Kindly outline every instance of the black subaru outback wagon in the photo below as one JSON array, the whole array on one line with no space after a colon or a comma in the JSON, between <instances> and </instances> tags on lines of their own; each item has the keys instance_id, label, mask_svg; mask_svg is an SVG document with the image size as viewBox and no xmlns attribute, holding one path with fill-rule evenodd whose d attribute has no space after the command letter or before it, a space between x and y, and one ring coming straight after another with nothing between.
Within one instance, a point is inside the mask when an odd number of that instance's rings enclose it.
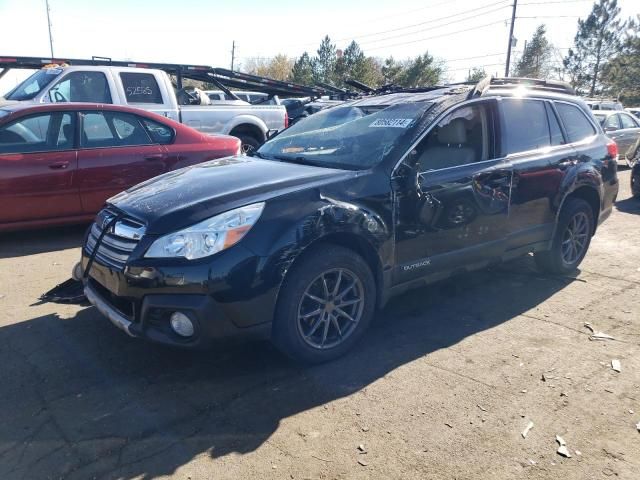
<instances>
[{"instance_id":1,"label":"black subaru outback wagon","mask_svg":"<svg viewBox=\"0 0 640 480\"><path fill-rule=\"evenodd\" d=\"M267 336L285 353L304 362L324 362L347 352L365 332L375 311L392 295L450 275L531 253L542 271L568 273L580 265L598 225L610 214L618 189L615 143L608 139L586 105L563 83L516 79L488 79L475 86L458 86L369 96L328 109L303 120L271 139L251 156L230 157L167 173L111 198L87 233L82 259L86 295L90 302L127 334L175 346L193 347L209 344L212 339L241 334Z\"/></svg>"}]
</instances>

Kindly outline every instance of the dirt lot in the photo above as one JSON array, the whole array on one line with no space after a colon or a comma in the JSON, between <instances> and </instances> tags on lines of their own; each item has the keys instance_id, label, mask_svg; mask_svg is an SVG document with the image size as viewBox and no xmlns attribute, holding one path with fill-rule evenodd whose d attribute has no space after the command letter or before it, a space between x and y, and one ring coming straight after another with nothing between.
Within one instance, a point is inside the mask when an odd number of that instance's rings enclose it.
<instances>
[{"instance_id":1,"label":"dirt lot","mask_svg":"<svg viewBox=\"0 0 640 480\"><path fill-rule=\"evenodd\" d=\"M640 478L640 338L640 202L629 199L629 171L620 173L622 191L613 216L600 229L576 278L549 278L535 273L530 258L452 280L397 298L380 313L371 332L352 354L332 364L306 369L289 363L267 344L238 345L215 351L195 353L170 350L128 338L92 308L37 303L38 295L68 277L71 266L77 260L83 227L0 236L0 478L4 480L51 478L306 479L388 478L451 479L559 479ZM616 338L610 341L590 341L585 321ZM564 439L573 458L558 456L556 434ZM525 440L520 434L530 420L535 424ZM621 360L620 374L611 369L611 359Z\"/></svg>"}]
</instances>

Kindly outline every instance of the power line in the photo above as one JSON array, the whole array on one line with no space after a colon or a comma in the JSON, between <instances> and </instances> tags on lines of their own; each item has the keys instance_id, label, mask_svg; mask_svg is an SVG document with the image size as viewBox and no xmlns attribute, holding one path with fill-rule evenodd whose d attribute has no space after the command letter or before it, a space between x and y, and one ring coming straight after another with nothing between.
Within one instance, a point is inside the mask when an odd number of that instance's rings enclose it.
<instances>
[{"instance_id":1,"label":"power line","mask_svg":"<svg viewBox=\"0 0 640 480\"><path fill-rule=\"evenodd\" d=\"M500 0L502 1L495 2L462 12L441 17L410 25L406 25L392 29L371 33L361 34L335 39L334 42L359 39L403 30L410 28L426 25L438 22L442 20L446 20L457 17L469 15L471 13L500 4L506 4L501 7L503 8L507 7L508 0ZM299 44L296 46L301 46L316 45L311 43L304 44Z\"/></svg>"},{"instance_id":2,"label":"power line","mask_svg":"<svg viewBox=\"0 0 640 480\"><path fill-rule=\"evenodd\" d=\"M411 41L403 42L389 45L385 45L372 48L368 48L368 51L377 50L385 48L390 48L410 44L416 43L428 40L450 36L460 33L476 30L490 26L503 23L508 22L509 19L501 19L501 20L465 29L433 36L427 37L422 38Z\"/></svg>"},{"instance_id":3,"label":"power line","mask_svg":"<svg viewBox=\"0 0 640 480\"><path fill-rule=\"evenodd\" d=\"M466 18L454 20L443 24L432 27L428 30L437 29L454 24L474 19L489 14L502 10L507 7L506 5L492 10L471 16ZM392 39L399 38L424 32L426 29L422 29L412 32L410 32L392 36L379 39L372 40L361 42L361 44L365 45L375 43Z\"/></svg>"}]
</instances>

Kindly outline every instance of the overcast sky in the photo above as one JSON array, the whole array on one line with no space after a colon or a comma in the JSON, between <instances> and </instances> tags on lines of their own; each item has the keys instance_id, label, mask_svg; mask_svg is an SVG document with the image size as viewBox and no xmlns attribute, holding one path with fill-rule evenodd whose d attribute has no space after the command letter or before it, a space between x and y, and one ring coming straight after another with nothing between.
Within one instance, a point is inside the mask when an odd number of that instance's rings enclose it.
<instances>
[{"instance_id":1,"label":"overcast sky","mask_svg":"<svg viewBox=\"0 0 640 480\"><path fill-rule=\"evenodd\" d=\"M482 66L490 73L503 74L512 0L374 0L358 1L336 0L243 0L225 1L203 0L50 0L54 55L58 57L89 58L93 55L128 60L200 64L229 67L233 40L237 41L236 57L240 63L248 57L271 57L279 53L296 56L306 50L313 54L325 33L342 49L354 38L367 54L382 57L392 56L401 59L428 52L446 61L450 80L462 80L471 67ZM0 0L0 55L35 56L50 57L45 0ZM578 17L586 17L592 8L593 0L519 0L514 36L518 39L516 54L541 22L547 25L549 38L563 55L572 43ZM640 13L640 2L636 0L619 0L623 18ZM0 81L0 94L9 89L23 74L11 72Z\"/></svg>"}]
</instances>

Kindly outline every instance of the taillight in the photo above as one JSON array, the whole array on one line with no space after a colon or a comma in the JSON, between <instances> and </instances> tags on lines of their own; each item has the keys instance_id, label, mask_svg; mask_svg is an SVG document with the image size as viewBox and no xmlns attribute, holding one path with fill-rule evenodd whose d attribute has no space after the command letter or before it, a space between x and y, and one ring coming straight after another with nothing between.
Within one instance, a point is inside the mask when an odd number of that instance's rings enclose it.
<instances>
[{"instance_id":1,"label":"taillight","mask_svg":"<svg viewBox=\"0 0 640 480\"><path fill-rule=\"evenodd\" d=\"M615 141L611 139L608 139L607 146L607 151L609 156L615 160L618 156L618 147Z\"/></svg>"},{"instance_id":2,"label":"taillight","mask_svg":"<svg viewBox=\"0 0 640 480\"><path fill-rule=\"evenodd\" d=\"M285 129L288 128L289 124L289 120L288 113L289 112L285 111L284 126Z\"/></svg>"}]
</instances>

